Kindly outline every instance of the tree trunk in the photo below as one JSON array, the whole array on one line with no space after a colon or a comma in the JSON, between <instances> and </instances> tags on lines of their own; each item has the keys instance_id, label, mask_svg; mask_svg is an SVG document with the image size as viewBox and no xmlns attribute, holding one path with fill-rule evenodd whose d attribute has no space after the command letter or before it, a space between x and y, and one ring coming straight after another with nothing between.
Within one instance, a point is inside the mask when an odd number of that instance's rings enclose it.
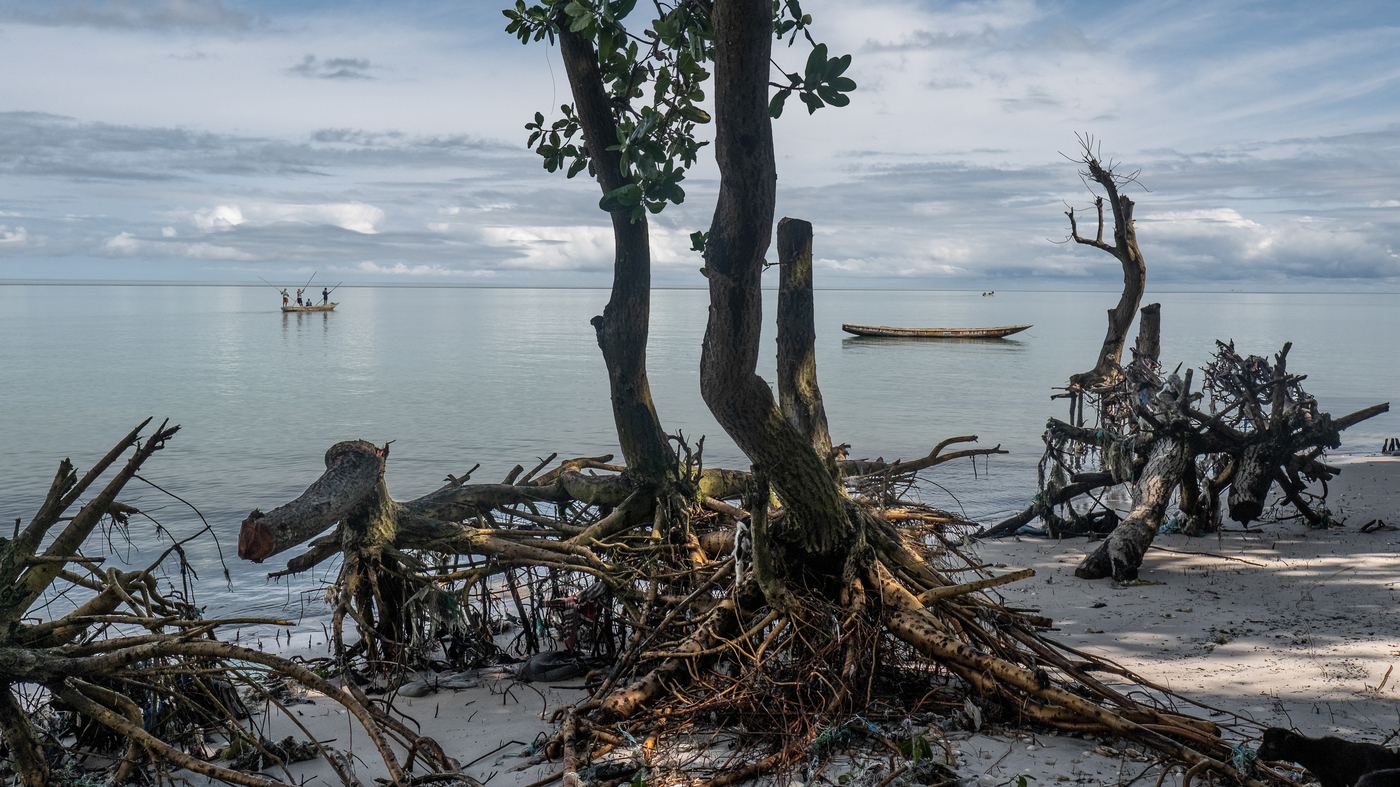
<instances>
[{"instance_id":1,"label":"tree trunk","mask_svg":"<svg viewBox=\"0 0 1400 787\"><path fill-rule=\"evenodd\" d=\"M649 325L650 257L648 222L644 216L632 222L629 209L611 212L615 243L614 275L611 296L603 314L592 319L609 377L614 418L620 445L629 472L644 483L670 487L678 477L677 460L655 410L646 371L646 353ZM592 44L565 24L560 26L560 51L569 78L579 122L598 182L604 195L628 184L619 169L619 152L607 149L616 143L616 126Z\"/></svg>"},{"instance_id":2,"label":"tree trunk","mask_svg":"<svg viewBox=\"0 0 1400 787\"><path fill-rule=\"evenodd\" d=\"M242 524L237 552L241 558L258 562L304 542L339 522L375 490L382 480L387 449L381 450L365 440L336 443L325 454L326 471L293 503L279 507L266 515L256 508Z\"/></svg>"},{"instance_id":3,"label":"tree trunk","mask_svg":"<svg viewBox=\"0 0 1400 787\"><path fill-rule=\"evenodd\" d=\"M1237 469L1232 480L1228 495L1228 509L1231 518L1244 525L1259 518L1263 511L1267 494L1274 480L1274 474L1282 458L1270 451L1271 446L1265 441L1248 445L1237 460Z\"/></svg>"},{"instance_id":4,"label":"tree trunk","mask_svg":"<svg viewBox=\"0 0 1400 787\"><path fill-rule=\"evenodd\" d=\"M705 251L711 303L701 362L701 394L715 418L746 455L767 474L789 511L789 526L782 536L810 554L829 554L847 539L851 526L844 493L809 438L796 429L776 403L770 388L756 373L762 319L760 277L771 236L776 180L768 102L768 79L772 32L771 5L767 0L721 0L714 5L715 53L715 150L722 182Z\"/></svg>"},{"instance_id":5,"label":"tree trunk","mask_svg":"<svg viewBox=\"0 0 1400 787\"><path fill-rule=\"evenodd\" d=\"M1119 581L1136 580L1143 556L1154 538L1173 491L1180 483L1186 465L1191 459L1187 441L1175 434L1159 434L1153 442L1142 474L1134 492L1134 505L1129 514L1092 554L1087 556L1076 569L1075 575L1084 579L1097 579L1110 576Z\"/></svg>"},{"instance_id":6,"label":"tree trunk","mask_svg":"<svg viewBox=\"0 0 1400 787\"><path fill-rule=\"evenodd\" d=\"M388 452L364 440L339 442L326 453L326 470L301 496L265 514L256 508L242 524L239 539L239 558L258 562L302 544L330 528L390 500L382 477ZM399 530L412 524L408 532L418 543L405 543L401 537L395 545L398 549L425 548L428 543L460 538L470 530L451 523L468 520L493 507L545 502L559 503L576 500L595 505L619 506L633 491L625 479L618 476L587 476L571 469L544 475L548 483L449 485L409 502L387 504ZM288 567L295 571L305 570L317 562L339 550L339 541L320 539L313 543L313 552L293 560ZM586 465L593 460L570 460L563 465Z\"/></svg>"},{"instance_id":7,"label":"tree trunk","mask_svg":"<svg viewBox=\"0 0 1400 787\"><path fill-rule=\"evenodd\" d=\"M1097 236L1093 239L1079 237L1073 209L1068 212L1071 224L1071 238L1081 244L1094 246L1111 254L1122 264L1124 287L1118 306L1108 312L1108 328L1094 368L1088 372L1071 376L1071 384L1087 389L1115 383L1120 377L1121 355L1128 331L1145 288L1145 262L1137 243L1133 221L1134 203L1127 196L1118 194L1119 181L1110 168L1104 168L1087 147L1082 162L1089 168L1085 174L1103 187L1112 210L1114 244L1103 242L1104 217L1103 212L1104 197L1095 199L1098 223Z\"/></svg>"},{"instance_id":8,"label":"tree trunk","mask_svg":"<svg viewBox=\"0 0 1400 787\"><path fill-rule=\"evenodd\" d=\"M1140 308L1139 329L1135 349L1137 358L1149 358L1154 362L1159 361L1160 344L1161 303L1153 303Z\"/></svg>"},{"instance_id":9,"label":"tree trunk","mask_svg":"<svg viewBox=\"0 0 1400 787\"><path fill-rule=\"evenodd\" d=\"M10 758L18 773L20 787L49 787L50 769L45 758L42 745L27 714L18 702L9 686L0 687L0 732L9 749Z\"/></svg>"},{"instance_id":10,"label":"tree trunk","mask_svg":"<svg viewBox=\"0 0 1400 787\"><path fill-rule=\"evenodd\" d=\"M809 437L815 451L829 466L834 476L836 469L829 431L816 371L813 289L812 224L804 220L785 218L779 222L777 231L780 279L777 315L778 333L778 389L782 411L800 433Z\"/></svg>"}]
</instances>

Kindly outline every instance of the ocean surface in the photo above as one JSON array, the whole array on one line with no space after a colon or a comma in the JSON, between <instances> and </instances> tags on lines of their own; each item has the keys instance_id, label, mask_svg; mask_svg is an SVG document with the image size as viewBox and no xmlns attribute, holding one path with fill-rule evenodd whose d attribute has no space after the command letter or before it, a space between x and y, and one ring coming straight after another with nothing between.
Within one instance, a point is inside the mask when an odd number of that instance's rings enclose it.
<instances>
[{"instance_id":1,"label":"ocean surface","mask_svg":"<svg viewBox=\"0 0 1400 787\"><path fill-rule=\"evenodd\" d=\"M193 504L214 527L230 577L225 587L218 546L208 538L189 549L210 614L280 614L287 603L315 619L320 610L313 589L325 573L270 584L265 578L296 551L256 566L236 558L238 525L253 507L268 510L294 498L322 473L325 449L341 440L393 441L385 477L395 499L411 499L480 463L472 481L499 482L517 462L528 467L554 452L565 458L616 452L605 370L588 320L606 305L606 290L342 287L332 313L282 314L272 289L228 286L11 285L0 286L0 521L29 520L42 501L60 459L70 457L82 472L148 415L182 425L180 433L145 465L142 476ZM1117 292L1073 292L853 291L817 291L818 374L833 436L852 445L851 457L920 457L945 437L976 434L982 446L1000 445L1011 453L974 464L964 460L935 469L922 492L925 501L989 523L1025 506L1033 494L1044 421L1068 408L1048 397L1073 374L1091 367ZM1162 359L1170 366L1208 363L1216 339L1234 339L1241 354L1273 354L1291 339L1289 369L1310 376L1305 386L1333 416L1400 397L1395 341L1400 335L1400 296L1392 294L1255 294L1214 292L1149 294L1143 302L1162 302ZM698 366L709 296L699 289L654 292L648 370L657 409L667 429L705 440L705 465L747 468L747 461L709 415L698 391ZM841 333L842 322L911 326L988 326L1033 323L1035 327L1008 339L988 341L861 339ZM189 507L135 480L122 496L179 536L197 531L201 520ZM1391 412L1344 433L1343 453L1376 452L1385 437L1400 436L1400 415ZM160 552L152 521L134 518L120 557L139 565ZM771 382L775 366L770 329L760 373ZM764 292L770 322L777 293Z\"/></svg>"}]
</instances>

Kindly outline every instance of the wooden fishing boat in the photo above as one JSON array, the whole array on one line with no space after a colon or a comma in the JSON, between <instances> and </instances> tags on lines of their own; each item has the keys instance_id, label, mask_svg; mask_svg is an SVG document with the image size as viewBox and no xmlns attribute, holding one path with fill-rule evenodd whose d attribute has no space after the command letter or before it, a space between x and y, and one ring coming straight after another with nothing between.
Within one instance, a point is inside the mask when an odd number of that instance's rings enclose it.
<instances>
[{"instance_id":1,"label":"wooden fishing boat","mask_svg":"<svg viewBox=\"0 0 1400 787\"><path fill-rule=\"evenodd\" d=\"M338 304L338 302L331 302L324 304L315 304L303 306L299 306L289 305L280 307L282 312L325 312L333 310Z\"/></svg>"},{"instance_id":2,"label":"wooden fishing boat","mask_svg":"<svg viewBox=\"0 0 1400 787\"><path fill-rule=\"evenodd\" d=\"M842 324L843 331L860 336L918 338L998 338L1008 336L1029 329L1032 325L1023 325L977 328L915 328L846 324Z\"/></svg>"}]
</instances>

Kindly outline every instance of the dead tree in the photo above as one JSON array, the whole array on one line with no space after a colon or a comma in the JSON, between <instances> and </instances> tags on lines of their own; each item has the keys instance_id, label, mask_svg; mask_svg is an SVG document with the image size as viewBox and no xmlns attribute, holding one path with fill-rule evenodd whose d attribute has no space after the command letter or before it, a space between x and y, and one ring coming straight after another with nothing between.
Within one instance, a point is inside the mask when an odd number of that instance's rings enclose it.
<instances>
[{"instance_id":1,"label":"dead tree","mask_svg":"<svg viewBox=\"0 0 1400 787\"><path fill-rule=\"evenodd\" d=\"M11 540L0 539L0 620L0 724L11 765L23 787L48 787L52 774L49 763L66 733L75 735L74 754L112 761L111 784L127 783L145 769L153 782L170 770L185 769L216 780L249 787L280 787L292 781L250 774L211 762L204 743L222 741L260 751L269 763L283 762L242 719L248 716L237 690L241 686L263 703L267 690L257 678L265 674L291 679L340 703L364 728L396 785L408 785L410 777L390 743L416 746L421 762L434 771L455 772L458 765L430 740L424 739L368 699L350 682L337 687L302 663L217 640L219 631L233 625L288 625L283 621L256 619L201 619L184 548L194 538L209 538L207 530L173 543L143 570L103 569L104 557L86 552L103 539L90 538L99 528L121 526L142 512L116 499L146 461L179 431L165 423L143 438L148 418L81 477L69 460L62 461L46 498L28 525ZM42 596L59 591L80 602L70 612L36 622ZM20 699L28 694L76 719L67 729L37 724L37 707ZM359 784L345 755L318 743L313 746L347 786ZM96 482L125 455L126 461L105 484ZM99 490L71 516L67 512L93 489ZM61 523L47 547L39 548Z\"/></svg>"},{"instance_id":2,"label":"dead tree","mask_svg":"<svg viewBox=\"0 0 1400 787\"><path fill-rule=\"evenodd\" d=\"M1125 194L1119 193L1122 187L1136 182L1137 173L1126 175L1116 173L1112 162L1103 162L1091 135L1080 136L1082 152L1077 161L1086 167L1079 174L1086 184L1093 183L1103 189L1107 198L1096 194L1094 204L1097 216L1096 234L1092 239L1081 236L1073 207L1066 212L1070 225L1070 238L1077 243L1101 249L1114 256L1122 265L1124 285L1118 306L1108 312L1108 329L1094 367L1088 372L1072 375L1070 379L1071 392L1079 392L1115 384L1118 380L1123 346L1145 289L1146 269L1144 258L1138 246L1133 219L1134 202ZM1109 204L1113 221L1111 243L1104 240L1105 221L1104 202Z\"/></svg>"},{"instance_id":3,"label":"dead tree","mask_svg":"<svg viewBox=\"0 0 1400 787\"><path fill-rule=\"evenodd\" d=\"M1124 367L1118 363L1131 313L1110 312L1110 329L1094 371L1069 378L1070 420L1049 419L1036 499L1025 510L984 532L983 537L1009 536L1038 516L1053 535L1085 533L1106 520L1112 529L1099 547L1075 570L1080 578L1134 580L1145 552L1161 528L1175 494L1180 513L1173 526L1195 536L1219 529L1221 495L1228 487L1229 515L1243 524L1261 517L1272 484L1278 483L1288 503L1313 526L1326 526L1328 514L1313 507L1326 496L1326 482L1341 471L1319 461L1324 450L1339 447L1341 430L1388 410L1387 402L1332 420L1300 386L1305 377L1287 372L1288 343L1273 359L1239 356L1232 343L1219 342L1213 362L1203 368L1204 392L1192 392L1193 371L1160 375L1160 304L1143 307L1133 360ZM1096 200L1101 224L1096 241L1080 238L1072 209L1068 212L1073 240L1106 249L1124 261L1125 286L1120 308L1140 301L1145 271L1131 224L1132 202L1115 191L1113 186L1135 181L1136 175L1121 177L1099 162L1084 137L1086 175L1108 190L1115 208L1115 246L1102 243L1102 198ZM1100 503L1101 490L1117 484L1132 484L1132 509L1121 522ZM1092 403L1094 419L1086 426L1082 407L1086 399ZM1081 497L1092 501L1088 517L1075 506ZM1308 492L1308 482L1322 482L1320 496ZM1208 396L1208 411L1196 406Z\"/></svg>"}]
</instances>

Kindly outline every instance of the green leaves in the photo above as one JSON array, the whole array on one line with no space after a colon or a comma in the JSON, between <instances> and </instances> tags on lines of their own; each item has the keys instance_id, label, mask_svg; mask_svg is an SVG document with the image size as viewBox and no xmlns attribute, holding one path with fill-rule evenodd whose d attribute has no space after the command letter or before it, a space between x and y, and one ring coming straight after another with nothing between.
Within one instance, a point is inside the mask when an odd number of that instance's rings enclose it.
<instances>
[{"instance_id":1,"label":"green leaves","mask_svg":"<svg viewBox=\"0 0 1400 787\"><path fill-rule=\"evenodd\" d=\"M505 29L524 43L547 40L552 44L560 33L576 34L592 44L617 134L609 150L618 154L618 171L628 183L600 198L599 207L610 212L627 211L634 221L684 200L685 193L680 183L707 143L696 138L696 128L713 120L703 104L715 42L708 4L694 0L657 0L639 5L652 17L646 26L626 23L639 7L637 0L537 0L535 5L517 0L502 13L509 20ZM773 31L779 39L786 37L790 47L800 33L814 46L801 72L788 74L769 104L770 115L780 117L787 97L795 91L811 113L824 105L845 106L856 83L842 75L851 62L850 56L830 58L826 46L815 42L809 30L813 18L803 13L799 0L773 0ZM526 126L529 147L540 155L547 172L562 171L571 178L586 170L596 176L596 163L589 156L573 106L565 104L558 119L551 120L538 112Z\"/></svg>"},{"instance_id":2,"label":"green leaves","mask_svg":"<svg viewBox=\"0 0 1400 787\"><path fill-rule=\"evenodd\" d=\"M524 42L538 41L566 30L592 42L617 133L609 150L618 153L618 169L629 185L611 191L599 201L600 208L611 212L628 211L633 221L684 201L685 193L680 184L706 142L696 139L695 128L712 120L700 103L705 100L704 83L710 75L706 65L713 55L713 32L706 7L691 0L661 0L641 7L657 11L648 29L628 28L624 22L637 6L637 0L549 0L527 8L524 0L502 12L510 20L506 29ZM527 126L529 146L541 156L547 171L564 170L569 177L596 169L580 136L581 128L571 104L563 106L561 119L550 122L539 112Z\"/></svg>"},{"instance_id":3,"label":"green leaves","mask_svg":"<svg viewBox=\"0 0 1400 787\"><path fill-rule=\"evenodd\" d=\"M850 98L845 94L857 88L855 81L843 75L851 63L851 56L829 57L827 45L815 43L802 72L785 74L789 85L773 85L780 88L770 101L769 112L773 119L781 116L786 100L793 92L797 92L801 101L807 106L810 115L825 105L844 107L850 103Z\"/></svg>"},{"instance_id":4,"label":"green leaves","mask_svg":"<svg viewBox=\"0 0 1400 787\"><path fill-rule=\"evenodd\" d=\"M531 133L526 146L533 147L544 160L544 168L551 173L564 168L567 161L567 177L572 178L585 168L591 165L586 149L582 144L573 144L572 140L581 128L571 105L562 105L561 110L563 117L546 128L544 114L537 112L533 121L524 126Z\"/></svg>"},{"instance_id":5,"label":"green leaves","mask_svg":"<svg viewBox=\"0 0 1400 787\"><path fill-rule=\"evenodd\" d=\"M775 118L779 118L782 113L786 98L792 93L791 89L784 89L777 92L770 101L769 108L770 117Z\"/></svg>"},{"instance_id":6,"label":"green leaves","mask_svg":"<svg viewBox=\"0 0 1400 787\"><path fill-rule=\"evenodd\" d=\"M798 32L802 32L809 41L815 44L806 28L812 23L812 17L807 14L803 14L798 0L774 0L772 6L774 19L773 24L775 36L780 40L791 31L792 35L788 42L790 46L794 43Z\"/></svg>"},{"instance_id":7,"label":"green leaves","mask_svg":"<svg viewBox=\"0 0 1400 787\"><path fill-rule=\"evenodd\" d=\"M916 763L924 759L932 758L933 752L930 744L926 738L921 735L914 735L909 738L899 740L896 745L902 756L911 761Z\"/></svg>"},{"instance_id":8,"label":"green leaves","mask_svg":"<svg viewBox=\"0 0 1400 787\"><path fill-rule=\"evenodd\" d=\"M523 45L533 40L539 41L547 37L552 45L557 29L551 21L550 9L540 6L526 7L524 0L518 0L513 8L504 9L503 13L510 21L506 28L506 32L516 35Z\"/></svg>"},{"instance_id":9,"label":"green leaves","mask_svg":"<svg viewBox=\"0 0 1400 787\"><path fill-rule=\"evenodd\" d=\"M642 201L643 192L640 186L636 184L629 184L606 194L600 201L599 206L604 211L612 212L626 209L637 205Z\"/></svg>"}]
</instances>

